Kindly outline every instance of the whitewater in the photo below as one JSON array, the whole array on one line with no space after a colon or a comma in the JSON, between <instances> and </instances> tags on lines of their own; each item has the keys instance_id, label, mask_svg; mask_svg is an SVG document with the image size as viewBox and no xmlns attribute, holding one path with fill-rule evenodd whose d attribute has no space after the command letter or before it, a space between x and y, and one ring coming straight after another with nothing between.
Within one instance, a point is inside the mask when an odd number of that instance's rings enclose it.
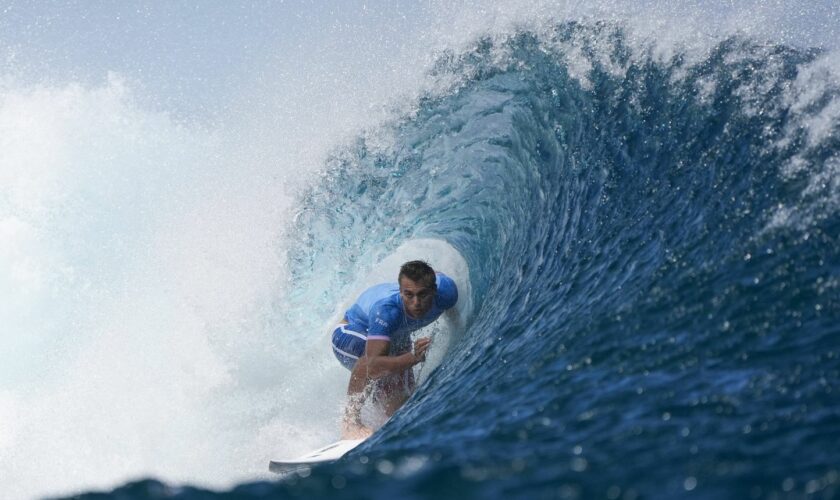
<instances>
[{"instance_id":1,"label":"whitewater","mask_svg":"<svg viewBox=\"0 0 840 500\"><path fill-rule=\"evenodd\" d=\"M780 1L734 5L713 2L575 3L560 2L323 4L132 6L39 8L14 1L0 10L0 496L16 498L110 495L115 498L295 497L648 498L837 498L840 482L840 68L838 8L827 2L808 6ZM394 277L401 262L420 257L454 277L460 288L459 322L434 324L431 360L417 371L421 386L405 407L344 461L281 479L267 472L268 460L305 453L335 439L348 375L329 352L329 328L361 289Z\"/></svg>"}]
</instances>

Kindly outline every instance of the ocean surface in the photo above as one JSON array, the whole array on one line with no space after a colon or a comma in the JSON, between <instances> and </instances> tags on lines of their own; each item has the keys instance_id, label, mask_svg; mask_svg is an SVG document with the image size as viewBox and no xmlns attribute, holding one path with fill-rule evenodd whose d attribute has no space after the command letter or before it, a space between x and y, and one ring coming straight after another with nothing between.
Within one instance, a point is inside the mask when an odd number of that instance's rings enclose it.
<instances>
[{"instance_id":1,"label":"ocean surface","mask_svg":"<svg viewBox=\"0 0 840 500\"><path fill-rule=\"evenodd\" d=\"M37 494L89 499L308 498L831 499L840 497L840 61L836 51L775 43L734 32L697 51L672 44L667 51L622 23L589 19L513 28L437 54L424 78L432 83L404 110L339 142L290 196L282 218L282 249L271 236L260 241L260 254L234 252L236 262L227 262L218 238L235 248L250 234L247 202L227 230L189 233L200 263L184 258L178 276L143 286L176 289L187 305L150 320L123 338L117 326L85 338L91 348L64 346L56 372L85 373L58 409L83 401L104 402L116 416L98 421L95 403L69 413L94 419L69 446L120 470L109 485L61 485ZM462 290L462 323L433 330L445 345L410 401L371 438L340 461L285 477L266 474L267 459L304 453L335 438L346 374L331 357L327 344L329 322L371 276L414 252L456 275ZM180 241L180 230L208 213L174 201L165 212L181 214L165 242ZM133 391L105 379L127 368L155 389ZM191 291L228 278L237 284L229 293L191 301ZM0 466L27 485L16 491L31 495L38 475L0 458ZM47 476L74 475L74 455L60 453L61 461L39 472ZM238 470L233 485L215 484L183 464L224 477L226 467ZM100 372L73 371L102 357L130 361ZM263 296L236 279L238 262L248 262L247 275L262 285ZM96 298L121 303L119 318L132 318L134 303L118 293ZM190 353L183 357L144 351L147 341ZM271 195L245 183L237 188L263 206ZM144 433L131 423L135 415L150 429L175 421L175 430ZM154 240L115 234L111 249ZM106 219L76 218L99 235L110 227ZM91 380L105 381L107 398L87 398ZM163 245L148 261L183 256L173 245ZM200 259L228 264L207 278ZM25 457L23 444L9 438L10 458ZM34 404L20 400L6 415L20 415ZM59 324L69 324L73 302L64 302ZM226 190L220 184L197 192L195 200ZM256 445L229 446L233 439L251 434ZM133 273L119 278L130 298ZM249 298L232 313L223 304ZM121 253L101 265L118 269ZM178 444L180 434L200 436ZM177 336L163 324L178 323Z\"/></svg>"}]
</instances>

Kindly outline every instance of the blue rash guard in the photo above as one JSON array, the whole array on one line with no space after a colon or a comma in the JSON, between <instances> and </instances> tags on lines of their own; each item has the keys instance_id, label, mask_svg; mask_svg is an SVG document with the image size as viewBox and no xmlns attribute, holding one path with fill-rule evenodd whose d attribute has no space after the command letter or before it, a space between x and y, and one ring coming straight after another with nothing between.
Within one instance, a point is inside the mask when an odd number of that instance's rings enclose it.
<instances>
[{"instance_id":1,"label":"blue rash guard","mask_svg":"<svg viewBox=\"0 0 840 500\"><path fill-rule=\"evenodd\" d=\"M405 312L398 283L387 283L376 285L366 290L346 312L344 318L347 323L338 325L332 335L332 349L338 360L350 370L358 358L364 354L367 339L385 340L390 342L389 350L391 355L397 355L411 350L410 333L434 322L444 311L454 306L458 299L457 287L451 278L441 273L436 273L437 290L432 308L423 317L416 319L410 318Z\"/></svg>"}]
</instances>

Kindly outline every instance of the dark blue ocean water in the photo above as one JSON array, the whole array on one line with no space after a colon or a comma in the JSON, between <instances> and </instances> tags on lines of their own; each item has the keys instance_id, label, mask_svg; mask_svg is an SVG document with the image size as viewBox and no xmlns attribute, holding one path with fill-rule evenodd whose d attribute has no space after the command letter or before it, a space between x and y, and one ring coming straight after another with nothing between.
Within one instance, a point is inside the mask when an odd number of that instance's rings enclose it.
<instances>
[{"instance_id":1,"label":"dark blue ocean water","mask_svg":"<svg viewBox=\"0 0 840 500\"><path fill-rule=\"evenodd\" d=\"M443 238L459 250L469 264L475 313L445 360L404 408L371 439L341 461L275 482L244 484L225 494L170 486L151 480L80 498L502 498L733 498L840 498L840 122L830 109L840 96L840 83L820 68L822 53L732 37L697 59L679 51L662 57L611 25L563 23L546 33L518 32L503 39L479 40L471 52L443 54L432 77L457 81L447 90L422 98L417 111L336 151L319 183L301 195L289 265L301 283L314 283L324 266L352 271L357 258L369 249L413 238Z\"/></svg>"}]
</instances>

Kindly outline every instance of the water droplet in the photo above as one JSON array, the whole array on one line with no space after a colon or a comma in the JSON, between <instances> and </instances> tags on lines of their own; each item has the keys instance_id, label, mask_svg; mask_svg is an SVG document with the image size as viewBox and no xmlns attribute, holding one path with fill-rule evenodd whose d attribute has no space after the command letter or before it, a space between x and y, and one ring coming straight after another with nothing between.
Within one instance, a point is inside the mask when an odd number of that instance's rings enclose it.
<instances>
[{"instance_id":1,"label":"water droplet","mask_svg":"<svg viewBox=\"0 0 840 500\"><path fill-rule=\"evenodd\" d=\"M574 457L571 462L571 469L577 472L582 472L586 470L588 466L588 463L586 459L579 457Z\"/></svg>"},{"instance_id":2,"label":"water droplet","mask_svg":"<svg viewBox=\"0 0 840 500\"><path fill-rule=\"evenodd\" d=\"M794 488L795 484L793 478L788 477L783 481L782 485L782 489L786 492L790 492Z\"/></svg>"},{"instance_id":3,"label":"water droplet","mask_svg":"<svg viewBox=\"0 0 840 500\"><path fill-rule=\"evenodd\" d=\"M382 460L377 463L376 467L379 472L383 474L388 475L392 473L394 469L394 464L387 460Z\"/></svg>"}]
</instances>

